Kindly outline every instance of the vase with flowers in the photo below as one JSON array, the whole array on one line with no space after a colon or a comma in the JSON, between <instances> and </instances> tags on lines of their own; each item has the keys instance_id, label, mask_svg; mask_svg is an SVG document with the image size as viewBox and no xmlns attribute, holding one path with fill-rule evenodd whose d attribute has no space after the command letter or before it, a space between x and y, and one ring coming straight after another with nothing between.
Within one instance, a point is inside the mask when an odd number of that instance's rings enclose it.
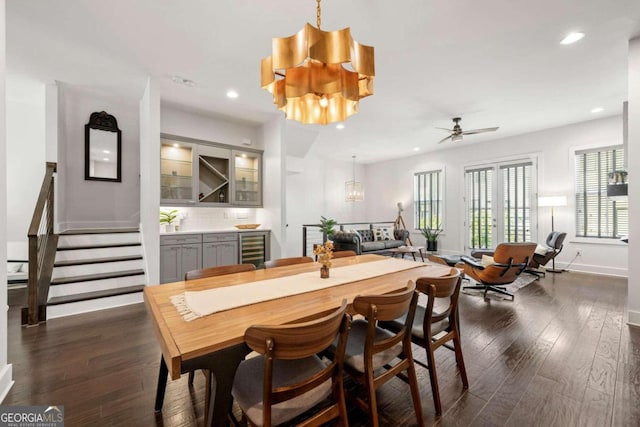
<instances>
[{"instance_id":1,"label":"vase with flowers","mask_svg":"<svg viewBox=\"0 0 640 427\"><path fill-rule=\"evenodd\" d=\"M318 257L318 261L321 265L320 274L321 272L321 278L329 278L329 269L331 266L331 260L333 256L333 252L334 246L332 241L328 240L323 244L316 245L314 249L314 254Z\"/></svg>"}]
</instances>

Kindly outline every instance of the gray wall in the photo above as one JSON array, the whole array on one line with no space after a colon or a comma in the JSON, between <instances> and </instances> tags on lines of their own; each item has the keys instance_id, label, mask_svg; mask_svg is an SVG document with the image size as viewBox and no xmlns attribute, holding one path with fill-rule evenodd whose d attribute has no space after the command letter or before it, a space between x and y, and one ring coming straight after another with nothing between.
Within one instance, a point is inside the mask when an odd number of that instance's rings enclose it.
<instances>
[{"instance_id":1,"label":"gray wall","mask_svg":"<svg viewBox=\"0 0 640 427\"><path fill-rule=\"evenodd\" d=\"M139 107L138 100L111 96L107 93L98 89L59 83L59 97L58 186L58 222L60 230L83 228L134 227L139 226L140 198L140 180ZM105 111L115 117L122 132L122 183L113 182L88 181L84 179L84 126L89 120L90 114L97 111Z\"/></svg>"}]
</instances>

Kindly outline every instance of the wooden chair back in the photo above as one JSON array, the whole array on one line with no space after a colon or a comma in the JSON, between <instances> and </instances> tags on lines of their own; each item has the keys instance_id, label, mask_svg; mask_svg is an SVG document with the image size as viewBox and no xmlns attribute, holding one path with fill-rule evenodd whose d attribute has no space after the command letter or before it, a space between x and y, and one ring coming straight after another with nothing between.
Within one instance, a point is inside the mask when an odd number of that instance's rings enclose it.
<instances>
[{"instance_id":1,"label":"wooden chair back","mask_svg":"<svg viewBox=\"0 0 640 427\"><path fill-rule=\"evenodd\" d=\"M416 287L414 281L409 281L406 289L395 293L380 295L373 295L357 296L354 300L353 307L356 312L368 318L373 311L374 314L373 320L384 321L388 321L399 318L408 312Z\"/></svg>"},{"instance_id":2,"label":"wooden chair back","mask_svg":"<svg viewBox=\"0 0 640 427\"><path fill-rule=\"evenodd\" d=\"M423 329L425 337L431 337L431 325L444 319L449 317L449 331L457 326L458 312L458 302L462 279L458 269L452 268L448 275L436 278L419 278L416 283L417 289L428 296L428 300L423 321ZM434 312L435 301L439 298L448 298L449 302L447 307L437 313Z\"/></svg>"},{"instance_id":3,"label":"wooden chair back","mask_svg":"<svg viewBox=\"0 0 640 427\"><path fill-rule=\"evenodd\" d=\"M202 269L198 270L194 270L190 271L185 274L185 281L218 276L242 272L255 271L256 269L255 265L251 264L235 264L231 265L227 265Z\"/></svg>"},{"instance_id":4,"label":"wooden chair back","mask_svg":"<svg viewBox=\"0 0 640 427\"><path fill-rule=\"evenodd\" d=\"M333 258L340 258L356 256L357 255L355 251L347 250L343 250L345 251L337 251L333 252Z\"/></svg>"},{"instance_id":5,"label":"wooden chair back","mask_svg":"<svg viewBox=\"0 0 640 427\"><path fill-rule=\"evenodd\" d=\"M264 264L264 269L279 267L299 264L306 263L313 263L313 258L305 256L303 257L299 257L281 258L279 259L266 261Z\"/></svg>"},{"instance_id":6,"label":"wooden chair back","mask_svg":"<svg viewBox=\"0 0 640 427\"><path fill-rule=\"evenodd\" d=\"M334 418L341 418L341 425L346 425L347 419L342 379L343 362L351 317L346 313L347 301L343 299L342 306L328 315L308 322L275 326L252 326L245 331L245 341L250 348L264 355L263 402L263 426L271 426L271 406L292 399L320 386L328 380L332 379L333 387L334 404L309 420L303 425L320 425ZM325 368L308 378L302 378L295 384L273 388L274 359L300 359L312 356L321 351L327 349L335 340L338 336L336 356Z\"/></svg>"},{"instance_id":7,"label":"wooden chair back","mask_svg":"<svg viewBox=\"0 0 640 427\"><path fill-rule=\"evenodd\" d=\"M321 318L302 323L273 326L255 325L247 329L245 333L245 343L253 350L261 354L270 353L272 357L279 359L298 359L314 355L330 346L335 339L346 308L346 299L340 308Z\"/></svg>"}]
</instances>

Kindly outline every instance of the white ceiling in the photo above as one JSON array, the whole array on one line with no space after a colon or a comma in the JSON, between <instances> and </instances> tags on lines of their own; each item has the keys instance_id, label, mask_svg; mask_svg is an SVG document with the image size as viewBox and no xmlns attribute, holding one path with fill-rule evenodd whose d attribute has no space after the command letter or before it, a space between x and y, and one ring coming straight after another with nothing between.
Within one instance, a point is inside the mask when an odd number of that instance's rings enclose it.
<instances>
[{"instance_id":1,"label":"white ceiling","mask_svg":"<svg viewBox=\"0 0 640 427\"><path fill-rule=\"evenodd\" d=\"M316 126L310 127L327 156L349 159L355 153L361 163L414 155L413 147L420 147L421 152L448 147L436 143L447 134L433 127L451 127L451 117L462 116L462 129L501 126L497 133L465 137L461 144L475 143L596 118L589 110L603 106L601 116L619 114L627 91L627 40L640 34L640 0L542 0L530 1L498 0L323 0L322 28L329 31L349 26L356 41L375 47L376 63L375 95L360 102L360 113L348 119L345 130ZM270 94L259 87L259 59L270 54L271 38L295 34L307 21L315 24L315 0L108 0L7 0L7 59L9 75L98 86L123 96L140 98L147 74L160 79L163 102L259 124L281 114L274 108ZM584 31L587 37L574 45L563 46L558 43L569 31ZM196 81L196 87L177 86L169 79L174 74ZM231 87L241 94L235 101L224 96Z\"/></svg>"}]
</instances>

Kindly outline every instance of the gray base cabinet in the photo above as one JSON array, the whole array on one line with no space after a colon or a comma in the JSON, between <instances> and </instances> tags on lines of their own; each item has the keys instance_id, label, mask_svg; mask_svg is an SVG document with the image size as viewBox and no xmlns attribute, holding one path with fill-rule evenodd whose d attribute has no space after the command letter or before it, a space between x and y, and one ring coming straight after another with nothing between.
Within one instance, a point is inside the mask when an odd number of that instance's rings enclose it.
<instances>
[{"instance_id":1,"label":"gray base cabinet","mask_svg":"<svg viewBox=\"0 0 640 427\"><path fill-rule=\"evenodd\" d=\"M160 283L183 281L186 272L204 268L243 263L251 263L262 269L265 261L270 259L270 233L267 229L263 231L206 233L202 234L186 234L164 235L160 236Z\"/></svg>"},{"instance_id":2,"label":"gray base cabinet","mask_svg":"<svg viewBox=\"0 0 640 427\"><path fill-rule=\"evenodd\" d=\"M198 234L197 235L161 236L160 257L160 283L167 283L184 280L185 273L192 270L197 270L202 268L202 236Z\"/></svg>"},{"instance_id":3,"label":"gray base cabinet","mask_svg":"<svg viewBox=\"0 0 640 427\"><path fill-rule=\"evenodd\" d=\"M238 233L212 233L212 234L203 234L203 268L213 267L233 264L237 264L239 259L238 252Z\"/></svg>"}]
</instances>

